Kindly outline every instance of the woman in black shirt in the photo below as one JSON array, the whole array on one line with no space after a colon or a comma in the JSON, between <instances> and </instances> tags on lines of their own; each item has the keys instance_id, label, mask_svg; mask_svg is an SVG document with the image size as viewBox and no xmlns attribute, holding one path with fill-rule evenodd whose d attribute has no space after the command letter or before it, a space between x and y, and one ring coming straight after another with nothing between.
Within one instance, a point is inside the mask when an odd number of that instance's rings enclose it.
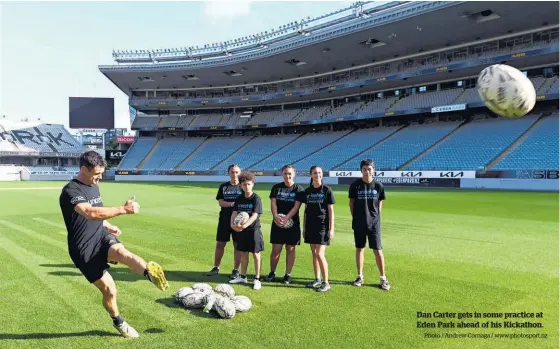
<instances>
[{"instance_id":1,"label":"woman in black shirt","mask_svg":"<svg viewBox=\"0 0 560 349\"><path fill-rule=\"evenodd\" d=\"M323 170L318 166L313 166L310 170L311 178L310 185L300 196L298 201L306 204L304 215L304 242L310 244L313 257L313 264L315 280L308 284L307 287L312 288L318 288L317 292L324 292L331 289L328 278L328 264L325 255L326 246L329 245L334 235L334 208L335 200L333 192L330 187L323 184ZM321 282L319 271L323 277L323 282Z\"/></svg>"}]
</instances>

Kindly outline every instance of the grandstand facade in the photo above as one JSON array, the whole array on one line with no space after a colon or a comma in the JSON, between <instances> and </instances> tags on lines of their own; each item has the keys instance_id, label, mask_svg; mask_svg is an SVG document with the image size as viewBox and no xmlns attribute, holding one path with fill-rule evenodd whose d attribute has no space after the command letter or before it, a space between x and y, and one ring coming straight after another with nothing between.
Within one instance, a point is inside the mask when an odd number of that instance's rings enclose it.
<instances>
[{"instance_id":1,"label":"grandstand facade","mask_svg":"<svg viewBox=\"0 0 560 349\"><path fill-rule=\"evenodd\" d=\"M373 158L378 170L397 171L475 171L558 170L558 2L393 2L378 6L374 3L359 3L331 14L291 24L265 34L197 47L154 51L114 52L116 65L98 67L100 71L130 97L130 105L137 113L132 125L138 136L119 166L120 171L142 174L194 173L223 175L230 163L264 174L276 174L283 165L291 163L304 174L313 165L321 165L325 171L356 171L362 158ZM476 90L476 76L490 64L509 64L525 72L535 86L538 102L531 114L515 121L497 117L485 108Z\"/></svg>"},{"instance_id":2,"label":"grandstand facade","mask_svg":"<svg viewBox=\"0 0 560 349\"><path fill-rule=\"evenodd\" d=\"M0 165L15 165L23 167L32 174L36 173L53 174L57 172L77 173L78 169L78 159L85 149L68 131L63 125L57 125L42 123L0 121Z\"/></svg>"}]
</instances>

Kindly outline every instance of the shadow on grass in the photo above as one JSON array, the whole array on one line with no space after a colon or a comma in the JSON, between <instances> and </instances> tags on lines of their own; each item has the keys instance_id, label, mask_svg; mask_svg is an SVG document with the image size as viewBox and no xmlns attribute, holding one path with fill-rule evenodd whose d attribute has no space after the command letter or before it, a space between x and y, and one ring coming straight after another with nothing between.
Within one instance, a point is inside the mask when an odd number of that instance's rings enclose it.
<instances>
[{"instance_id":1,"label":"shadow on grass","mask_svg":"<svg viewBox=\"0 0 560 349\"><path fill-rule=\"evenodd\" d=\"M44 267L61 268L69 268L78 269L72 264L39 264L39 266Z\"/></svg>"},{"instance_id":2,"label":"shadow on grass","mask_svg":"<svg viewBox=\"0 0 560 349\"><path fill-rule=\"evenodd\" d=\"M40 339L52 339L56 338L79 337L95 336L106 337L120 337L120 335L116 333L105 331L95 330L90 331L70 333L38 333L18 334L0 333L0 340L17 340Z\"/></svg>"},{"instance_id":3,"label":"shadow on grass","mask_svg":"<svg viewBox=\"0 0 560 349\"><path fill-rule=\"evenodd\" d=\"M206 276L206 272L194 271L185 271L167 270L165 273L167 280L171 282L182 282L186 283L190 286L195 283L229 283L229 274L221 274L213 276ZM146 280L144 276L136 274L126 268L121 267L117 268L114 267L109 269L110 273L117 282L134 282ZM273 287L296 288L305 288L308 283L312 281L311 278L292 278L291 284L283 284L282 278L278 278L272 282L262 281L263 288ZM49 272L50 275L63 276L71 276L82 277L80 272L62 270ZM328 282L332 285L340 285L353 286L353 280L331 280ZM248 282L245 286L252 289L253 283L252 281L253 275L248 275ZM172 298L169 299L170 304L167 304L162 301L160 303L170 307L174 307ZM46 265L41 266L56 266L58 265Z\"/></svg>"}]
</instances>

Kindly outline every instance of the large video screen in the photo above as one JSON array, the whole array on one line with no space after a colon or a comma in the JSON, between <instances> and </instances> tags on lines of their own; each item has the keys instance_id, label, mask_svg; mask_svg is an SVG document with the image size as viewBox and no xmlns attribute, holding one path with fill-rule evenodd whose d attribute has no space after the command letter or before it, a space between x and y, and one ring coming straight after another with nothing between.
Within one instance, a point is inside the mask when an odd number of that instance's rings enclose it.
<instances>
[{"instance_id":1,"label":"large video screen","mask_svg":"<svg viewBox=\"0 0 560 349\"><path fill-rule=\"evenodd\" d=\"M69 97L69 125L71 129L114 129L114 98L98 98L76 97Z\"/></svg>"}]
</instances>

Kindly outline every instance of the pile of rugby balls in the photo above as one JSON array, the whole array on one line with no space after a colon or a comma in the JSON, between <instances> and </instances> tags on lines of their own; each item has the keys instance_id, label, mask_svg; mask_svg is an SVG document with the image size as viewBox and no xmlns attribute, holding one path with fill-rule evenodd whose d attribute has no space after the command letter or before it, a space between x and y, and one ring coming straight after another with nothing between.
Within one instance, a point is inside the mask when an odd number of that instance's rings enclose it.
<instances>
[{"instance_id":1,"label":"pile of rugby balls","mask_svg":"<svg viewBox=\"0 0 560 349\"><path fill-rule=\"evenodd\" d=\"M210 285L203 283L198 283L190 287L183 287L178 290L175 296L176 302L181 304L187 309L204 309L205 314L211 311L215 311L221 318L230 319L234 317L237 312L247 312L252 306L251 300L245 296L235 296L235 290L228 284L218 284L213 290Z\"/></svg>"}]
</instances>

